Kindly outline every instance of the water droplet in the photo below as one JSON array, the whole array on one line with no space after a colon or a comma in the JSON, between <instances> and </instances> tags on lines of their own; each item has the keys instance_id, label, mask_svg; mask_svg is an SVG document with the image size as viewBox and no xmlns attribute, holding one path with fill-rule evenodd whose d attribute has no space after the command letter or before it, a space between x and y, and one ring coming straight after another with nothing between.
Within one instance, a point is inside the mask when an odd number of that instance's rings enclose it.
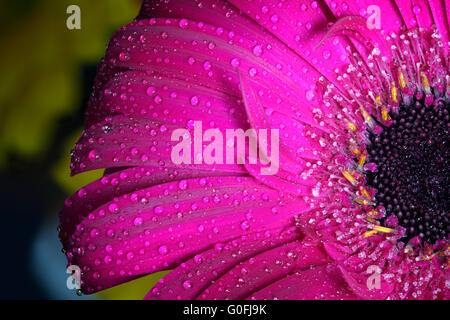
<instances>
[{"instance_id":1,"label":"water droplet","mask_svg":"<svg viewBox=\"0 0 450 320\"><path fill-rule=\"evenodd\" d=\"M119 208L117 204L113 203L108 206L108 210L112 213L117 213L119 210Z\"/></svg>"},{"instance_id":2,"label":"water droplet","mask_svg":"<svg viewBox=\"0 0 450 320\"><path fill-rule=\"evenodd\" d=\"M88 155L89 160L91 161L95 161L100 159L100 157L97 151L98 150L91 150Z\"/></svg>"},{"instance_id":3,"label":"water droplet","mask_svg":"<svg viewBox=\"0 0 450 320\"><path fill-rule=\"evenodd\" d=\"M136 226L138 226L142 224L143 223L143 219L140 217L138 217L134 219L133 224Z\"/></svg>"},{"instance_id":4,"label":"water droplet","mask_svg":"<svg viewBox=\"0 0 450 320\"><path fill-rule=\"evenodd\" d=\"M212 65L211 64L209 61L205 61L203 64L204 71L205 70L207 71L210 70Z\"/></svg>"},{"instance_id":5,"label":"water droplet","mask_svg":"<svg viewBox=\"0 0 450 320\"><path fill-rule=\"evenodd\" d=\"M192 288L192 283L188 280L187 280L183 282L183 288L188 289Z\"/></svg>"},{"instance_id":6,"label":"water droplet","mask_svg":"<svg viewBox=\"0 0 450 320\"><path fill-rule=\"evenodd\" d=\"M188 20L186 19L181 19L179 22L179 27L182 28L186 28L188 25Z\"/></svg>"},{"instance_id":7,"label":"water droplet","mask_svg":"<svg viewBox=\"0 0 450 320\"><path fill-rule=\"evenodd\" d=\"M308 101L312 101L315 97L315 91L311 89L312 90L308 90L306 93L306 98Z\"/></svg>"},{"instance_id":8,"label":"water droplet","mask_svg":"<svg viewBox=\"0 0 450 320\"><path fill-rule=\"evenodd\" d=\"M129 55L125 52L121 52L119 55L119 60L122 61L126 61L130 59Z\"/></svg>"},{"instance_id":9,"label":"water droplet","mask_svg":"<svg viewBox=\"0 0 450 320\"><path fill-rule=\"evenodd\" d=\"M256 45L253 49L253 54L257 56L260 56L262 53L262 46L260 45Z\"/></svg>"},{"instance_id":10,"label":"water droplet","mask_svg":"<svg viewBox=\"0 0 450 320\"><path fill-rule=\"evenodd\" d=\"M244 231L249 229L249 226L248 221L243 221L240 226L243 231L244 229Z\"/></svg>"},{"instance_id":11,"label":"water droplet","mask_svg":"<svg viewBox=\"0 0 450 320\"><path fill-rule=\"evenodd\" d=\"M231 65L234 67L238 67L240 64L239 60L237 58L233 58L231 61Z\"/></svg>"},{"instance_id":12,"label":"water droplet","mask_svg":"<svg viewBox=\"0 0 450 320\"><path fill-rule=\"evenodd\" d=\"M94 228L93 228L90 233L90 236L92 237L96 237L100 234L99 233L98 229Z\"/></svg>"},{"instance_id":13,"label":"water droplet","mask_svg":"<svg viewBox=\"0 0 450 320\"><path fill-rule=\"evenodd\" d=\"M168 252L168 247L165 245L161 245L158 249L159 254L162 255L166 255Z\"/></svg>"},{"instance_id":14,"label":"water droplet","mask_svg":"<svg viewBox=\"0 0 450 320\"><path fill-rule=\"evenodd\" d=\"M187 189L187 187L188 185L186 180L181 180L178 185L181 190L183 190Z\"/></svg>"},{"instance_id":15,"label":"water droplet","mask_svg":"<svg viewBox=\"0 0 450 320\"><path fill-rule=\"evenodd\" d=\"M191 105L195 106L198 105L199 101L199 98L197 96L193 96L190 100Z\"/></svg>"}]
</instances>

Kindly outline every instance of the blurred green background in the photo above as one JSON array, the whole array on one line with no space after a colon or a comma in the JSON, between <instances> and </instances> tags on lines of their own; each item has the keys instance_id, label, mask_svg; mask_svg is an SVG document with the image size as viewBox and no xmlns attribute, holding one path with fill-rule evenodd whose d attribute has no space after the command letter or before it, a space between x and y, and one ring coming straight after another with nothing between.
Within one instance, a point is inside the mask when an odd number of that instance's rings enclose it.
<instances>
[{"instance_id":1,"label":"blurred green background","mask_svg":"<svg viewBox=\"0 0 450 320\"><path fill-rule=\"evenodd\" d=\"M78 297L66 287L65 259L61 252L56 232L57 214L65 198L84 185L100 177L102 172L90 172L73 177L69 176L70 151L81 133L83 118L99 59L103 56L109 39L118 28L132 21L138 13L141 0L57 0L12 0L0 2L0 37L2 45L0 52L0 183L0 209L5 217L2 221L3 231L0 236L6 263L2 263L2 275L7 275L2 283L1 298L6 299L69 299ZM148 276L86 298L125 299L141 299L162 274ZM81 10L81 30L69 30L65 24L70 15L65 12L70 5L78 5Z\"/></svg>"}]
</instances>

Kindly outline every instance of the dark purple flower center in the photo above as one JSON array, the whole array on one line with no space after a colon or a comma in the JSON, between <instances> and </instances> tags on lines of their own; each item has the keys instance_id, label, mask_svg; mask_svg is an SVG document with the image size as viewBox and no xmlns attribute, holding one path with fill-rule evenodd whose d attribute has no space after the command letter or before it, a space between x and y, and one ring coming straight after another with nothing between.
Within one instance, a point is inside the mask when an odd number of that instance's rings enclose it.
<instances>
[{"instance_id":1,"label":"dark purple flower center","mask_svg":"<svg viewBox=\"0 0 450 320\"><path fill-rule=\"evenodd\" d=\"M396 215L400 225L406 229L405 242L416 236L431 244L439 240L447 238L450 231L450 227L448 215L450 208L450 139L448 134L449 128L449 103L440 100L436 105L426 106L422 98L410 106L400 105L398 114L391 113L393 123L388 127L378 124L384 128L379 135L371 133L368 151L371 161L377 165L377 172L367 174L368 185L377 190L376 199L377 205L382 205L386 210L386 216Z\"/></svg>"}]
</instances>

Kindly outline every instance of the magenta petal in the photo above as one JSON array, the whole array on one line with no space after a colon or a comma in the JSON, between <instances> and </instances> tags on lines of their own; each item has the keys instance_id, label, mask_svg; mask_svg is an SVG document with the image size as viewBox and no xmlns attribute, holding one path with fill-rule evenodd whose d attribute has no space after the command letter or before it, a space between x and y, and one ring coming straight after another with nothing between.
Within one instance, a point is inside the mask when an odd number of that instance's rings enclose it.
<instances>
[{"instance_id":1,"label":"magenta petal","mask_svg":"<svg viewBox=\"0 0 450 320\"><path fill-rule=\"evenodd\" d=\"M187 127L190 121L201 120L210 127L227 128L242 128L246 127L245 112L238 96L239 92L226 91L217 86L209 88L193 81L188 81L174 78L169 75L151 75L143 71L123 71L116 74L102 86L103 90L96 95L89 107L90 118L94 117L101 122L105 117L116 114L134 115L175 124L182 128ZM157 67L163 68L166 73L177 64L173 63L169 66L165 65ZM180 65L192 63L192 56L184 61L180 61ZM202 75L198 70L193 70L193 74ZM175 75L179 67L171 72ZM111 49L111 54L115 54L115 50ZM201 79L207 81L210 79Z\"/></svg>"},{"instance_id":2,"label":"magenta petal","mask_svg":"<svg viewBox=\"0 0 450 320\"><path fill-rule=\"evenodd\" d=\"M347 284L342 277L338 269L332 265L316 267L297 272L282 279L257 292L251 296L251 299L258 300L266 299L293 300L340 300L357 299L358 297L348 290Z\"/></svg>"},{"instance_id":3,"label":"magenta petal","mask_svg":"<svg viewBox=\"0 0 450 320\"><path fill-rule=\"evenodd\" d=\"M344 278L347 283L349 288L357 295L362 299L379 300L384 300L394 289L394 285L392 282L388 282L385 278L380 275L380 288L369 288L368 282L370 274L358 274L347 271L344 267L339 266Z\"/></svg>"},{"instance_id":4,"label":"magenta petal","mask_svg":"<svg viewBox=\"0 0 450 320\"><path fill-rule=\"evenodd\" d=\"M337 243L333 242L326 242L325 244L324 242L324 247L329 256L334 260L338 261L341 260L348 258L349 253L350 254L354 252L353 251L347 247L345 247Z\"/></svg>"},{"instance_id":5,"label":"magenta petal","mask_svg":"<svg viewBox=\"0 0 450 320\"><path fill-rule=\"evenodd\" d=\"M430 28L433 24L433 18L431 13L428 9L427 1L416 0L410 1L401 1L397 0L395 2L398 7L403 18L404 22L409 29L417 27Z\"/></svg>"},{"instance_id":6,"label":"magenta petal","mask_svg":"<svg viewBox=\"0 0 450 320\"><path fill-rule=\"evenodd\" d=\"M317 71L328 79L333 82L335 78L334 70L343 66L347 59L347 55L345 48L349 43L346 39L340 37L329 41L326 46L318 48L315 46L323 36L327 29L328 24L335 21L335 17L331 13L326 4L320 1L298 0L289 0L281 2L277 2L268 0L260 1L231 0L232 3L259 24L282 41L293 51L307 62L313 70ZM309 82L310 87L315 84Z\"/></svg>"},{"instance_id":7,"label":"magenta petal","mask_svg":"<svg viewBox=\"0 0 450 320\"><path fill-rule=\"evenodd\" d=\"M448 55L448 44L450 40L449 12L450 8L450 2L446 1L438 0L428 0L428 4L432 14L434 22L439 32L442 37L442 42ZM443 14L445 12L448 14Z\"/></svg>"},{"instance_id":8,"label":"magenta petal","mask_svg":"<svg viewBox=\"0 0 450 320\"><path fill-rule=\"evenodd\" d=\"M162 167L136 167L118 171L103 177L80 189L65 201L65 205L60 213L60 236L63 246L68 246L68 236L74 232L74 228L95 209L109 202L113 199L138 190L172 181L177 181L199 177L228 176L232 174L228 172L184 168L174 168L170 169Z\"/></svg>"},{"instance_id":9,"label":"magenta petal","mask_svg":"<svg viewBox=\"0 0 450 320\"><path fill-rule=\"evenodd\" d=\"M145 274L172 268L195 253L208 249L215 243L232 239L241 235L284 226L291 223L290 218L306 210L305 204L288 196L258 184L251 178L230 178L206 178L186 180L155 186L125 195L93 211L77 225L76 230L70 237L70 246L66 247L69 263L79 265L82 269L83 290L88 293L106 288Z\"/></svg>"},{"instance_id":10,"label":"magenta petal","mask_svg":"<svg viewBox=\"0 0 450 320\"><path fill-rule=\"evenodd\" d=\"M273 134L273 129L278 130L279 141L279 145L272 150L278 150L278 166L274 166L272 161L270 166L260 164L262 163L250 164L248 160L245 166L252 175L262 182L270 186L296 194L310 194L311 181L302 179L299 174L306 168L306 159L311 159L315 157L312 153L315 149L308 144L307 140L302 134L302 129L306 125L299 122L291 127L286 127L287 121L275 122L279 119L271 115L267 115L260 97L256 93L253 82L245 75L241 75L241 87L246 111L252 128L261 129L271 128L268 132L268 136ZM267 146L268 154L272 149L273 142L272 138L268 138ZM304 108L305 113L302 114L302 118L307 121L310 111ZM303 151L299 153L292 149L292 146L302 147ZM289 132L291 133L280 136L279 132ZM286 138L295 140L295 142L286 141ZM264 153L264 158L268 155Z\"/></svg>"},{"instance_id":11,"label":"magenta petal","mask_svg":"<svg viewBox=\"0 0 450 320\"><path fill-rule=\"evenodd\" d=\"M339 6L340 5L333 5L333 0L325 0L329 7L338 18L345 16L352 15L358 15L366 19L373 13L367 11L370 5L375 5L379 7L381 12L381 29L391 32L399 33L400 29L403 24L403 20L399 9L396 5L394 1L390 0L361 0L357 2L353 1L347 1Z\"/></svg>"},{"instance_id":12,"label":"magenta petal","mask_svg":"<svg viewBox=\"0 0 450 320\"><path fill-rule=\"evenodd\" d=\"M330 260L317 243L311 242L309 238L297 241L291 242L279 247L274 248L256 255L232 268L217 280L201 294L199 296L200 299L243 299L250 296L252 293L273 283L289 274L295 270L300 270L327 263Z\"/></svg>"},{"instance_id":13,"label":"magenta petal","mask_svg":"<svg viewBox=\"0 0 450 320\"><path fill-rule=\"evenodd\" d=\"M228 242L215 244L214 248L198 254L189 260L181 264L168 275L161 279L157 285L150 291L146 297L148 299L181 299L186 300L195 298L205 289L231 268L243 261L270 249L281 245L288 242L302 237L294 227L286 230L282 229L269 230L263 233L250 234Z\"/></svg>"},{"instance_id":14,"label":"magenta petal","mask_svg":"<svg viewBox=\"0 0 450 320\"><path fill-rule=\"evenodd\" d=\"M242 165L234 164L195 164L193 151L189 157L191 164L175 164L170 156L173 148L180 141L172 141L171 136L174 130L179 129L179 126L162 121L146 119L140 116L130 116L118 115L107 119L92 126L83 133L75 148L72 158L71 168L73 174L95 169L128 167L135 166L147 166L171 168L181 168L186 167L209 171L214 170L233 173L242 173L246 170ZM194 138L193 128L189 134Z\"/></svg>"}]
</instances>

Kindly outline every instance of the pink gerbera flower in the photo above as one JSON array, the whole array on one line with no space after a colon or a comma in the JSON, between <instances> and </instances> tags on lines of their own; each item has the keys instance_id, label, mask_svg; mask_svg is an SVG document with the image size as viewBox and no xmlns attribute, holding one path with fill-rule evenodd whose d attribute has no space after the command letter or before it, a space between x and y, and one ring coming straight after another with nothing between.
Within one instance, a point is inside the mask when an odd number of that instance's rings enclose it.
<instances>
[{"instance_id":1,"label":"pink gerbera flower","mask_svg":"<svg viewBox=\"0 0 450 320\"><path fill-rule=\"evenodd\" d=\"M81 266L82 292L92 293L156 271L174 269L147 293L149 299L446 299L450 298L449 253L449 112L448 3L443 1L299 1L194 0L190 1L145 1L137 19L115 33L101 62L86 117L86 127L72 154L72 174L106 167L105 175L68 198L61 213L60 236L69 263ZM206 129L279 129L280 165L276 175L261 175L262 164L173 164L171 132L179 128L191 128L200 119ZM382 30L368 29L369 5L378 5Z\"/></svg>"}]
</instances>

